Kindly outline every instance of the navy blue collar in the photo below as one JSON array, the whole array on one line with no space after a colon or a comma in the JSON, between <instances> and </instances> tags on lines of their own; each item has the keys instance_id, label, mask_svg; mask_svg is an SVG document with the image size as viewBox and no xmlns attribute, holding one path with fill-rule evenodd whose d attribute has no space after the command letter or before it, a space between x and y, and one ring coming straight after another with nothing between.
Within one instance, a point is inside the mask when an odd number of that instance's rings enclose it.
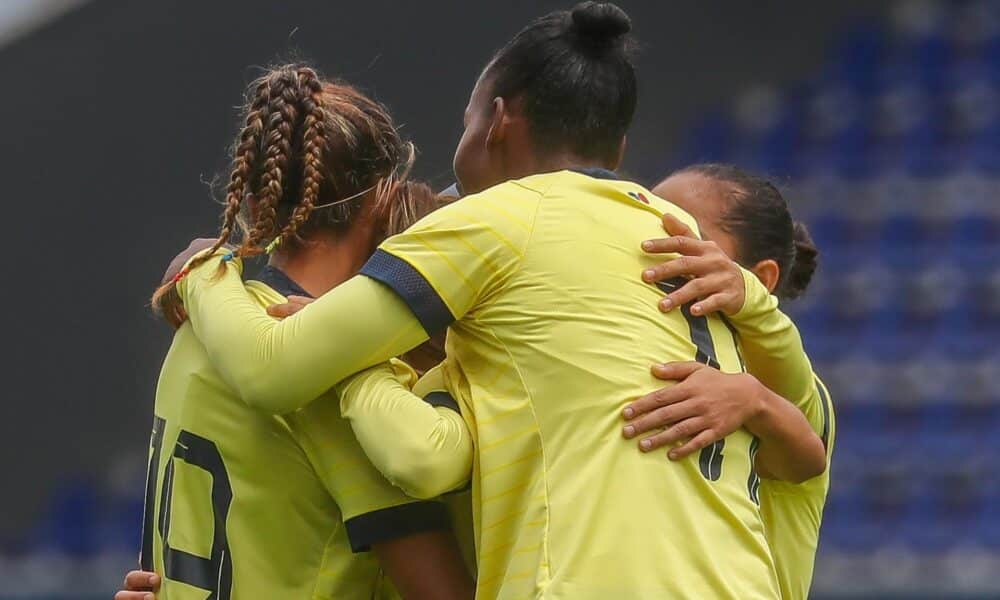
<instances>
[{"instance_id":1,"label":"navy blue collar","mask_svg":"<svg viewBox=\"0 0 1000 600\"><path fill-rule=\"evenodd\" d=\"M312 298L313 296L307 292L280 269L267 264L257 275L254 279L268 286L280 294L287 297L292 295L301 296Z\"/></svg>"},{"instance_id":2,"label":"navy blue collar","mask_svg":"<svg viewBox=\"0 0 1000 600\"><path fill-rule=\"evenodd\" d=\"M587 167L583 168L573 168L568 170L598 179L615 180L619 180L621 179L618 174L613 171L598 167Z\"/></svg>"}]
</instances>

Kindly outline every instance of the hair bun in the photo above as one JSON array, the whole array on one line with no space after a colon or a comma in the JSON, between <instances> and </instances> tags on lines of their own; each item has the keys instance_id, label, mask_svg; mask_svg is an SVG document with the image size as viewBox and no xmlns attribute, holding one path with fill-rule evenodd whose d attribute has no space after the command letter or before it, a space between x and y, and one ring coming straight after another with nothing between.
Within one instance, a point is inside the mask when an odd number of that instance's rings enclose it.
<instances>
[{"instance_id":1,"label":"hair bun","mask_svg":"<svg viewBox=\"0 0 1000 600\"><path fill-rule=\"evenodd\" d=\"M804 294L811 281L818 266L819 258L819 252L805 224L801 222L794 222L793 226L795 251L793 261L786 278L782 285L786 299L795 299Z\"/></svg>"},{"instance_id":2,"label":"hair bun","mask_svg":"<svg viewBox=\"0 0 1000 600\"><path fill-rule=\"evenodd\" d=\"M602 42L609 42L621 37L631 31L631 19L624 10L612 3L588 1L577 5L572 9L571 13L574 30L583 37Z\"/></svg>"}]
</instances>

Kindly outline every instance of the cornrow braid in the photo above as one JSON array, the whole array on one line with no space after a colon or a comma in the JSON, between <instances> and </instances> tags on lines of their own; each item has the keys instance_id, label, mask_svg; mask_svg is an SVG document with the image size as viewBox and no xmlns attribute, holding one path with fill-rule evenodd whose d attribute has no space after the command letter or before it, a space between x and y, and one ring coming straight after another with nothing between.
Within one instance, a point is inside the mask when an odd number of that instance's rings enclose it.
<instances>
[{"instance_id":1,"label":"cornrow braid","mask_svg":"<svg viewBox=\"0 0 1000 600\"><path fill-rule=\"evenodd\" d=\"M300 95L300 101L304 114L304 131L302 136L303 160L303 172L301 190L301 200L293 210L288 222L278 237L277 244L287 244L307 221L318 202L323 175L323 151L327 147L323 93L323 86L314 70L303 66L297 73Z\"/></svg>"},{"instance_id":2,"label":"cornrow braid","mask_svg":"<svg viewBox=\"0 0 1000 600\"><path fill-rule=\"evenodd\" d=\"M264 135L262 152L265 158L259 188L255 195L257 202L255 223L241 246L234 254L244 257L259 255L264 252L264 247L279 232L278 207L285 195L283 184L285 171L291 159L293 137L298 116L299 92L298 78L294 71L285 68L279 70L270 85L266 127Z\"/></svg>"},{"instance_id":3,"label":"cornrow braid","mask_svg":"<svg viewBox=\"0 0 1000 600\"><path fill-rule=\"evenodd\" d=\"M415 147L401 137L386 107L346 83L324 80L312 69L302 65L287 65L274 68L253 83L247 98L245 123L232 150L233 164L226 191L221 232L209 250L190 264L192 268L206 261L233 236L237 224L244 230L238 247L223 258L219 274L230 257L251 257L301 243L318 229L334 236L352 227L360 215L372 216L374 238L399 228L430 208L430 189L413 187L407 180L415 157ZM154 293L154 306L177 325L185 318L177 294L164 298L189 269L184 270Z\"/></svg>"}]
</instances>

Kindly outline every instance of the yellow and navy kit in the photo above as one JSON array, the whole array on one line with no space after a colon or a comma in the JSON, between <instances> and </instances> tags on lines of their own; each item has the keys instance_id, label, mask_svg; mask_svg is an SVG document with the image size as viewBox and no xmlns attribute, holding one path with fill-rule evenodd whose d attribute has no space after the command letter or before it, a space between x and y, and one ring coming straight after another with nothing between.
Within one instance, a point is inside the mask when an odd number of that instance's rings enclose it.
<instances>
[{"instance_id":1,"label":"yellow and navy kit","mask_svg":"<svg viewBox=\"0 0 1000 600\"><path fill-rule=\"evenodd\" d=\"M422 531L449 528L449 516L443 503L415 501L391 484L372 466L340 412L338 397L328 393L297 412L278 417L249 408L221 378L189 323L177 331L159 377L147 483L141 565L164 576L160 598L171 600L211 597L222 599L297 598L397 598L368 549L371 545ZM257 307L283 301L286 294L307 294L278 270L267 268L245 288Z\"/></svg>"},{"instance_id":2,"label":"yellow and navy kit","mask_svg":"<svg viewBox=\"0 0 1000 600\"><path fill-rule=\"evenodd\" d=\"M639 241L661 235L660 216L668 211L696 229L694 219L636 184L612 179L610 173L561 171L504 183L436 211L407 231L386 241L357 276L282 323L272 320L246 296L235 260L217 280L214 260L193 272L178 285L196 332L225 378L253 405L277 412L293 410L349 375L413 348L433 333L449 327L445 376L475 441L472 489L478 563L478 595L483 598L580 598L643 597L756 599L779 597L777 579L756 498L757 479L752 467L756 441L741 430L686 461L670 462L660 453L642 454L620 435L620 406L662 385L648 373L653 362L707 359L729 373L742 370L734 336L720 317L695 317L685 310L663 315L654 308L664 292L641 281L638 274L659 259L643 254Z\"/></svg>"},{"instance_id":3,"label":"yellow and navy kit","mask_svg":"<svg viewBox=\"0 0 1000 600\"><path fill-rule=\"evenodd\" d=\"M793 322L778 309L778 299L766 293L766 289L748 280L745 308L729 319L739 335L740 347L749 371L770 389L799 407L824 443L827 451L827 469L819 476L800 484L766 479L761 481L759 494L766 535L774 558L783 600L803 600L807 598L811 583L823 511L830 484L830 468L836 433L835 415L829 393L814 371L803 345L801 337Z\"/></svg>"}]
</instances>

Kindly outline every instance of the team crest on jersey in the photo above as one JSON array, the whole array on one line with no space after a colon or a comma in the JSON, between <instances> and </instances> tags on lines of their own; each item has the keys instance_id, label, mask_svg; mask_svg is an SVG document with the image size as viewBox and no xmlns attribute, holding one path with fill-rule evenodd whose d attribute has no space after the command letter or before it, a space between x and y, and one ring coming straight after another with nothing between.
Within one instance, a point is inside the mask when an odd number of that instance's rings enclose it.
<instances>
[{"instance_id":1,"label":"team crest on jersey","mask_svg":"<svg viewBox=\"0 0 1000 600\"><path fill-rule=\"evenodd\" d=\"M649 205L650 203L644 194L637 192L628 192L628 195L634 199L641 201L645 204Z\"/></svg>"}]
</instances>

